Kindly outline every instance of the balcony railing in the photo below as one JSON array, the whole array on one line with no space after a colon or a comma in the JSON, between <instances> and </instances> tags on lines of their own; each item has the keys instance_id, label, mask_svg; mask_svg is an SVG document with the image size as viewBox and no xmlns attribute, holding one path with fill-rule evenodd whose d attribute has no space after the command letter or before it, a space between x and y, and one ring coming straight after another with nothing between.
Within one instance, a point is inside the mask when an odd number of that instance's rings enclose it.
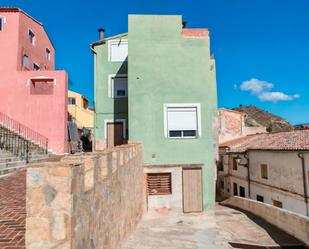
<instances>
[{"instance_id":1,"label":"balcony railing","mask_svg":"<svg viewBox=\"0 0 309 249\"><path fill-rule=\"evenodd\" d=\"M2 145L17 156L23 155L28 162L29 154L29 143L31 143L38 146L44 153L48 154L48 138L42 135L8 116L0 111L0 125L5 129L2 129L0 134L1 138Z\"/></svg>"}]
</instances>

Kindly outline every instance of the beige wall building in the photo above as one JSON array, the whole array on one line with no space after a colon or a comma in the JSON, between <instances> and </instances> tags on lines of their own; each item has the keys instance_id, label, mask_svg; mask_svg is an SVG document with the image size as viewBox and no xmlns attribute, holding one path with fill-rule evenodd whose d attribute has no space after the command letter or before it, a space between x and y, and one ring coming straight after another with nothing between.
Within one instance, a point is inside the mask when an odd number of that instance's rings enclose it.
<instances>
[{"instance_id":1,"label":"beige wall building","mask_svg":"<svg viewBox=\"0 0 309 249\"><path fill-rule=\"evenodd\" d=\"M263 133L267 132L266 131L266 127L260 126L254 126L250 127L245 125L245 119L247 118L247 114L242 112L236 111L229 109L225 109L223 108L218 111L218 117L219 139L219 143L221 143L237 138L252 134Z\"/></svg>"},{"instance_id":2,"label":"beige wall building","mask_svg":"<svg viewBox=\"0 0 309 249\"><path fill-rule=\"evenodd\" d=\"M84 127L89 129L93 129L94 119L94 110L88 107L89 102L87 98L80 94L69 90L68 93L68 111L72 118L76 123L78 128L82 128Z\"/></svg>"},{"instance_id":3,"label":"beige wall building","mask_svg":"<svg viewBox=\"0 0 309 249\"><path fill-rule=\"evenodd\" d=\"M284 132L272 134L259 134L244 137L220 144L220 161L218 165L218 172L217 191L221 196L226 197L236 195L256 200L277 206L299 214L309 216L309 200L308 196L309 192L309 130L300 130L298 131Z\"/></svg>"}]
</instances>

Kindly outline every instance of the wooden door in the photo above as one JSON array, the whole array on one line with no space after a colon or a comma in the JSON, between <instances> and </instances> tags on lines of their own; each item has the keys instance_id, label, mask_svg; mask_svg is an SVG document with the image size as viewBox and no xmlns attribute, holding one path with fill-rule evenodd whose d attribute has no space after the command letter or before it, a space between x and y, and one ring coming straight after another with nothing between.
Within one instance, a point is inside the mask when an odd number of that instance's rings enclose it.
<instances>
[{"instance_id":1,"label":"wooden door","mask_svg":"<svg viewBox=\"0 0 309 249\"><path fill-rule=\"evenodd\" d=\"M234 196L238 196L238 188L237 183L233 183L233 194Z\"/></svg>"},{"instance_id":2,"label":"wooden door","mask_svg":"<svg viewBox=\"0 0 309 249\"><path fill-rule=\"evenodd\" d=\"M115 146L123 144L123 124L121 123L107 123L107 147L110 148L114 147Z\"/></svg>"},{"instance_id":3,"label":"wooden door","mask_svg":"<svg viewBox=\"0 0 309 249\"><path fill-rule=\"evenodd\" d=\"M202 212L203 208L202 189L202 170L200 169L183 169L183 209L184 213L198 212Z\"/></svg>"}]
</instances>

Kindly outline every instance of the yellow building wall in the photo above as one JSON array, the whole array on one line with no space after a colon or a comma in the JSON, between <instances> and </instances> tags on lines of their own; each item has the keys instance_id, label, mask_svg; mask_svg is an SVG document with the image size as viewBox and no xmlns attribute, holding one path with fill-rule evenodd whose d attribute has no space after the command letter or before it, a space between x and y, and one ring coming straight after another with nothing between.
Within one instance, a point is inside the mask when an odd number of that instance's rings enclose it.
<instances>
[{"instance_id":1,"label":"yellow building wall","mask_svg":"<svg viewBox=\"0 0 309 249\"><path fill-rule=\"evenodd\" d=\"M75 98L76 103L75 104L75 105L68 104L68 111L76 123L78 128L82 128L84 127L93 129L94 119L94 111L93 111L89 109L85 109L83 106L83 98L81 94L68 90L68 97L71 98Z\"/></svg>"}]
</instances>

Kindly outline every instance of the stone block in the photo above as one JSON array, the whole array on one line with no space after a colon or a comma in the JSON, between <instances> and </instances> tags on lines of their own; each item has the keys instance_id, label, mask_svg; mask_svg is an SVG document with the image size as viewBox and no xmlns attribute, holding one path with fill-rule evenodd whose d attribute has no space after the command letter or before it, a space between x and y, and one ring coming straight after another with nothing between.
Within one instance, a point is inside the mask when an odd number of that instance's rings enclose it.
<instances>
[{"instance_id":1,"label":"stone block","mask_svg":"<svg viewBox=\"0 0 309 249\"><path fill-rule=\"evenodd\" d=\"M50 225L51 225L48 219L44 218L43 218L30 217L26 219L26 244L30 244L35 242L39 242L46 241L46 242L51 241Z\"/></svg>"},{"instance_id":2,"label":"stone block","mask_svg":"<svg viewBox=\"0 0 309 249\"><path fill-rule=\"evenodd\" d=\"M70 176L71 170L71 168L67 166L56 166L54 167L50 167L48 171L49 174L57 176L66 176L66 177Z\"/></svg>"}]
</instances>

